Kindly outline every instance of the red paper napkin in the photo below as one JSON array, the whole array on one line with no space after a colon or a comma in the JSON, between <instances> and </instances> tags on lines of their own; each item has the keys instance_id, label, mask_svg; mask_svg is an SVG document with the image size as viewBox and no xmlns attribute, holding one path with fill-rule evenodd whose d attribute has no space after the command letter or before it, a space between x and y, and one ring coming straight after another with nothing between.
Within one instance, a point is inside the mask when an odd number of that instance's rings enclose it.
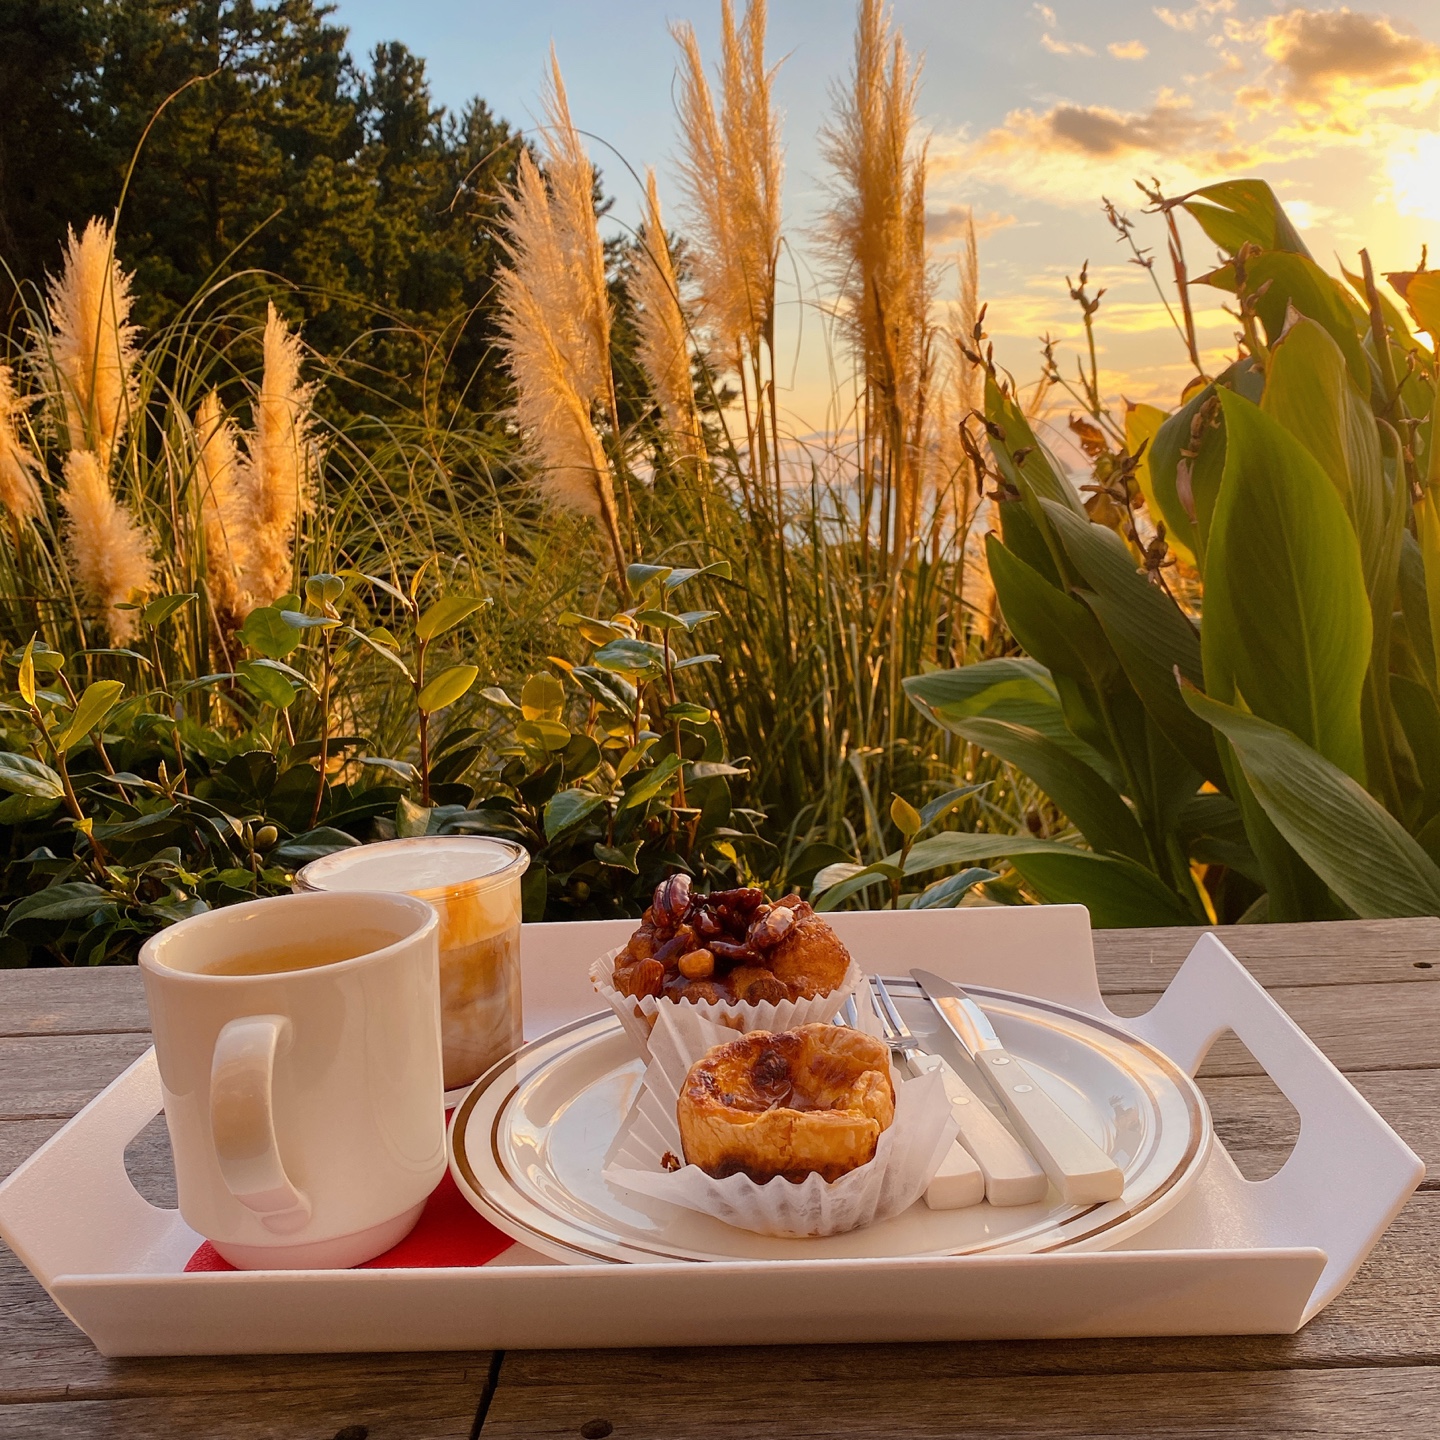
<instances>
[{"instance_id":1,"label":"red paper napkin","mask_svg":"<svg viewBox=\"0 0 1440 1440\"><path fill-rule=\"evenodd\" d=\"M467 1202L447 1170L429 1199L413 1230L391 1250L354 1268L388 1269L397 1268L471 1267L483 1265L510 1246L510 1238L483 1219ZM186 1263L185 1273L227 1272L235 1269L206 1240Z\"/></svg>"}]
</instances>

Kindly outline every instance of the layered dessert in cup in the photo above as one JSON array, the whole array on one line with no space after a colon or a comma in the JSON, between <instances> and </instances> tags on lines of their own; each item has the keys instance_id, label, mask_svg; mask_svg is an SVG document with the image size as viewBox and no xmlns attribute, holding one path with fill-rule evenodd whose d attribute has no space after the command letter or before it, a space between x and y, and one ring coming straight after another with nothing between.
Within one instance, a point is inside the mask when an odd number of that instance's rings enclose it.
<instances>
[{"instance_id":1,"label":"layered dessert in cup","mask_svg":"<svg viewBox=\"0 0 1440 1440\"><path fill-rule=\"evenodd\" d=\"M469 1084L522 1043L520 967L521 879L530 861L527 852L515 842L482 836L426 836L369 844L332 853L305 866L295 877L295 889L356 892L401 891L430 902L439 916L439 962L444 1081L447 1091Z\"/></svg>"}]
</instances>

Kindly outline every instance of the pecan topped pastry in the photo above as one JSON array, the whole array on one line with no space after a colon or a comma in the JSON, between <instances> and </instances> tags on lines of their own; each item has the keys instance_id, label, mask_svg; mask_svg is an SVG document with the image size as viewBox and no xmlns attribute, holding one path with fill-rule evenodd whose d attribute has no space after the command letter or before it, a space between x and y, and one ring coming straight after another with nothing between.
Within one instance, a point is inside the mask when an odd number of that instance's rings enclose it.
<instances>
[{"instance_id":1,"label":"pecan topped pastry","mask_svg":"<svg viewBox=\"0 0 1440 1440\"><path fill-rule=\"evenodd\" d=\"M777 1177L797 1183L813 1172L829 1183L874 1158L879 1136L894 1120L895 1098L886 1043L866 1034L830 1024L811 1024L786 1032L755 1031L708 1051L688 1072L677 1103L677 1116L686 1160L716 1179L742 1172L759 1185Z\"/></svg>"},{"instance_id":2,"label":"pecan topped pastry","mask_svg":"<svg viewBox=\"0 0 1440 1440\"><path fill-rule=\"evenodd\" d=\"M659 884L638 928L614 963L613 984L620 993L633 997L651 996L696 1002L773 1003L814 998L840 987L850 964L850 955L828 924L796 894L771 904L759 888L743 888L693 895L688 875L678 874Z\"/></svg>"}]
</instances>

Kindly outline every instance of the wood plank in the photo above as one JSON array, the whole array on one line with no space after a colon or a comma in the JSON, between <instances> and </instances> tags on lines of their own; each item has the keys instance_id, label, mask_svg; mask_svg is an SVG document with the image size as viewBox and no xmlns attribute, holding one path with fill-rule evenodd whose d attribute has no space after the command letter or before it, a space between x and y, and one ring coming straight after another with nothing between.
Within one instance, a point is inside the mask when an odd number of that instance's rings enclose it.
<instances>
[{"instance_id":1,"label":"wood plank","mask_svg":"<svg viewBox=\"0 0 1440 1440\"><path fill-rule=\"evenodd\" d=\"M0 971L0 1035L105 1033L132 1031L149 1032L149 1020L138 966L107 966L88 969L50 968Z\"/></svg>"},{"instance_id":2,"label":"wood plank","mask_svg":"<svg viewBox=\"0 0 1440 1440\"><path fill-rule=\"evenodd\" d=\"M0 1038L0 1120L71 1117L150 1046L149 1033L119 1033Z\"/></svg>"},{"instance_id":3,"label":"wood plank","mask_svg":"<svg viewBox=\"0 0 1440 1440\"><path fill-rule=\"evenodd\" d=\"M1218 1135L1247 1178L1258 1179L1274 1173L1288 1156L1298 1135L1298 1115L1266 1076L1204 1079L1200 1086L1210 1106ZM1440 1070L1364 1072L1350 1077L1359 1091L1427 1163L1426 1188L1440 1188Z\"/></svg>"},{"instance_id":4,"label":"wood plank","mask_svg":"<svg viewBox=\"0 0 1440 1440\"><path fill-rule=\"evenodd\" d=\"M27 1158L64 1124L63 1119L0 1121L0 1180L6 1178L14 1168Z\"/></svg>"},{"instance_id":5,"label":"wood plank","mask_svg":"<svg viewBox=\"0 0 1440 1440\"><path fill-rule=\"evenodd\" d=\"M1200 935L1213 931L1265 986L1369 983L1382 982L1406 983L1440 980L1440 918L1420 918L1289 924L1094 931L1093 940L1102 989L1109 993L1163 990Z\"/></svg>"},{"instance_id":6,"label":"wood plank","mask_svg":"<svg viewBox=\"0 0 1440 1440\"><path fill-rule=\"evenodd\" d=\"M469 1440L487 1365L432 1364L433 1374L415 1377L374 1376L368 1364L349 1356L347 1366L326 1386L287 1384L276 1375L240 1394L189 1393L130 1399L106 1398L0 1405L0 1437L85 1436L89 1440L243 1440L286 1440L300 1436L344 1440Z\"/></svg>"},{"instance_id":7,"label":"wood plank","mask_svg":"<svg viewBox=\"0 0 1440 1440\"><path fill-rule=\"evenodd\" d=\"M818 1363L796 1369L777 1357L721 1350L677 1373L656 1371L643 1357L609 1356L609 1365L570 1379L556 1366L541 1381L527 1375L523 1357L508 1354L483 1430L486 1440L537 1440L543 1436L609 1435L628 1440L710 1440L768 1440L789 1435L814 1440L869 1440L875 1436L938 1437L1107 1437L1111 1440L1149 1440L1167 1437L1383 1436L1390 1440L1432 1440L1440 1407L1440 1368L1173 1374L1138 1386L1130 1375L975 1378L958 1387L946 1384L945 1372Z\"/></svg>"},{"instance_id":8,"label":"wood plank","mask_svg":"<svg viewBox=\"0 0 1440 1440\"><path fill-rule=\"evenodd\" d=\"M1339 1069L1346 1072L1430 1068L1440 1067L1440 986L1420 985L1363 984L1272 988L1269 993ZM1220 1038L1200 1071L1202 1076L1254 1075L1262 1073L1258 1064L1232 1035ZM1116 1013L1128 1016L1145 1013L1159 998L1158 994L1127 993L1116 997L1112 1006Z\"/></svg>"}]
</instances>

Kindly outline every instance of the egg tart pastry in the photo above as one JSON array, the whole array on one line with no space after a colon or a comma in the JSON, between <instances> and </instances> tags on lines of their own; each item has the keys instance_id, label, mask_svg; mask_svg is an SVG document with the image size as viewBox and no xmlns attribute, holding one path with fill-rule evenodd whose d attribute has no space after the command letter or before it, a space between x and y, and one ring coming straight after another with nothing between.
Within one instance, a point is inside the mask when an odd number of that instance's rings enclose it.
<instances>
[{"instance_id":1,"label":"egg tart pastry","mask_svg":"<svg viewBox=\"0 0 1440 1440\"><path fill-rule=\"evenodd\" d=\"M677 1113L685 1160L717 1179L742 1172L760 1185L776 1177L797 1183L816 1173L829 1183L874 1158L879 1137L894 1121L895 1098L887 1046L879 1039L851 1029L827 1024L811 1024L785 1032L754 1031L710 1050L689 1069L679 1095Z\"/></svg>"}]
</instances>

